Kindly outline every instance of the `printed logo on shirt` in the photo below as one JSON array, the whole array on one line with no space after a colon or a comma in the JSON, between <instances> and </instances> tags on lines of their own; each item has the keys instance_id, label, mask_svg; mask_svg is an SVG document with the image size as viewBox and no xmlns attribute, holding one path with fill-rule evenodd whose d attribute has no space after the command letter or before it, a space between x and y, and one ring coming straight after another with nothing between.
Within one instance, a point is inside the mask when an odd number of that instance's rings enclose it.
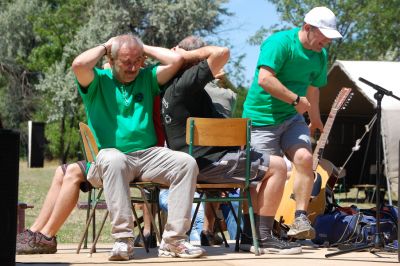
<instances>
[{"instance_id":1,"label":"printed logo on shirt","mask_svg":"<svg viewBox=\"0 0 400 266\"><path fill-rule=\"evenodd\" d=\"M138 93L134 95L134 100L135 102L139 102L143 101L144 95L143 97L143 93Z\"/></svg>"},{"instance_id":2,"label":"printed logo on shirt","mask_svg":"<svg viewBox=\"0 0 400 266\"><path fill-rule=\"evenodd\" d=\"M167 113L164 117L164 119L166 123L166 124L170 124L172 120L172 119Z\"/></svg>"},{"instance_id":3,"label":"printed logo on shirt","mask_svg":"<svg viewBox=\"0 0 400 266\"><path fill-rule=\"evenodd\" d=\"M168 103L165 99L164 97L162 100L162 102L163 106L168 109L169 104Z\"/></svg>"}]
</instances>

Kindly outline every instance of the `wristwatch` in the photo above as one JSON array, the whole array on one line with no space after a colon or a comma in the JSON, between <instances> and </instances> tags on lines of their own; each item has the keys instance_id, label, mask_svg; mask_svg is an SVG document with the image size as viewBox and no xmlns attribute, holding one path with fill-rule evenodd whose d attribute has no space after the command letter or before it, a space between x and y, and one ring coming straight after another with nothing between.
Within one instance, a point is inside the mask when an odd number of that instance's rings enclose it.
<instances>
[{"instance_id":1,"label":"wristwatch","mask_svg":"<svg viewBox=\"0 0 400 266\"><path fill-rule=\"evenodd\" d=\"M297 97L291 104L293 106L297 106L297 104L298 104L300 100L300 96L298 94Z\"/></svg>"}]
</instances>

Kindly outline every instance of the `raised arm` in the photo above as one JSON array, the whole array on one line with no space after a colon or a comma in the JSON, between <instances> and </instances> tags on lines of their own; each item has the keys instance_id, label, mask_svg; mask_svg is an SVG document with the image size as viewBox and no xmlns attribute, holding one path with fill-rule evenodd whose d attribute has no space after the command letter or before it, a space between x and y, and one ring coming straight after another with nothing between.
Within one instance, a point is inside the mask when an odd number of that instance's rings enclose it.
<instances>
[{"instance_id":1,"label":"raised arm","mask_svg":"<svg viewBox=\"0 0 400 266\"><path fill-rule=\"evenodd\" d=\"M114 38L109 39L105 44L99 45L88 50L82 53L75 58L72 64L72 69L79 83L82 87L86 87L92 82L94 78L94 74L93 69L97 63L103 56L107 54L107 49L109 52L111 48L112 40L116 37L112 37Z\"/></svg>"},{"instance_id":2,"label":"raised arm","mask_svg":"<svg viewBox=\"0 0 400 266\"><path fill-rule=\"evenodd\" d=\"M146 45L143 46L145 55L154 59L158 60L161 64L161 65L157 67L157 79L159 85L163 85L171 79L177 72L183 64L183 58L178 54L170 50L165 48Z\"/></svg>"},{"instance_id":3,"label":"raised arm","mask_svg":"<svg viewBox=\"0 0 400 266\"><path fill-rule=\"evenodd\" d=\"M206 46L195 50L187 51L181 48L177 47L174 48L175 51L183 56L185 63L190 64L202 60L206 59L212 73L215 78L219 74L221 70L228 60L230 55L230 50L226 47L210 46Z\"/></svg>"}]
</instances>

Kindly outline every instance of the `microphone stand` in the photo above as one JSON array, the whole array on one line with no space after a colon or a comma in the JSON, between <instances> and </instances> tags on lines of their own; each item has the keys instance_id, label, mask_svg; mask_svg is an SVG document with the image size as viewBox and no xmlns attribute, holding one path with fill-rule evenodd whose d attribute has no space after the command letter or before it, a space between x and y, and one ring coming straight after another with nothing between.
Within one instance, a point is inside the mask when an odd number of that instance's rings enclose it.
<instances>
[{"instance_id":1,"label":"microphone stand","mask_svg":"<svg viewBox=\"0 0 400 266\"><path fill-rule=\"evenodd\" d=\"M382 250L385 244L384 240L383 235L380 229L380 211L381 207L380 198L380 183L382 167L381 166L381 143L382 139L381 130L381 103L384 95L390 96L400 101L400 98L396 96L391 92L365 79L360 77L359 80L373 88L377 91L374 95L374 97L377 101L376 114L376 130L377 134L376 139L376 165L377 169L376 174L376 194L375 192L376 200L376 218L377 230L374 236L373 241L369 244L360 245L348 249L335 252L324 255L327 258L338 255L345 254L355 251L359 251L369 249L371 253L375 250Z\"/></svg>"}]
</instances>

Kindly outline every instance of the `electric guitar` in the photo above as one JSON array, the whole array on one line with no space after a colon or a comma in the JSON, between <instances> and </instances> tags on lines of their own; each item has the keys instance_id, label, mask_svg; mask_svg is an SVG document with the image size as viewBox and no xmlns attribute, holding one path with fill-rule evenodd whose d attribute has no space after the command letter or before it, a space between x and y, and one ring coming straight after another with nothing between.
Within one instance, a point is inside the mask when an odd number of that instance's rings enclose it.
<instances>
[{"instance_id":1,"label":"electric guitar","mask_svg":"<svg viewBox=\"0 0 400 266\"><path fill-rule=\"evenodd\" d=\"M334 102L323 130L313 154L313 160L314 182L310 200L307 211L309 220L313 223L317 215L321 214L324 212L326 204L326 197L333 197L333 188L337 181L339 170L330 162L322 158L323 151L325 146L336 115L339 110L345 107L351 98L351 88L342 88L339 93ZM295 196L293 190L296 173L294 166L290 177L286 182L282 199L274 219L281 224L289 225L293 223L296 206Z\"/></svg>"}]
</instances>

